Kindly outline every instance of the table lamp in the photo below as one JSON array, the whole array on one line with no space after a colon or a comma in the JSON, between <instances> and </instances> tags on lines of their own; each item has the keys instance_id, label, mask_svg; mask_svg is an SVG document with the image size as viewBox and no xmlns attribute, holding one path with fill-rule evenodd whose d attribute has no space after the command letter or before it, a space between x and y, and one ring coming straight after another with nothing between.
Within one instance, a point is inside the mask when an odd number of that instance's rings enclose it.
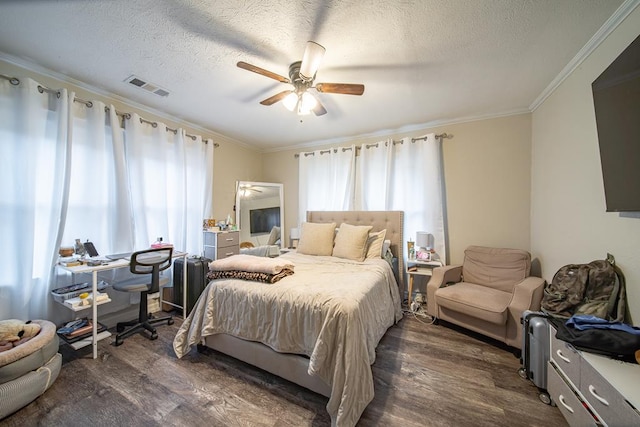
<instances>
[{"instance_id":1,"label":"table lamp","mask_svg":"<svg viewBox=\"0 0 640 427\"><path fill-rule=\"evenodd\" d=\"M294 248L294 244L293 246L294 240L296 243L296 248L300 238L300 232L299 228L292 228L290 229L289 238L289 248Z\"/></svg>"},{"instance_id":2,"label":"table lamp","mask_svg":"<svg viewBox=\"0 0 640 427\"><path fill-rule=\"evenodd\" d=\"M420 231L416 233L416 245L418 249L416 252L416 257L421 260L427 260L427 261L431 259L431 251L434 245L434 236L428 232Z\"/></svg>"}]
</instances>

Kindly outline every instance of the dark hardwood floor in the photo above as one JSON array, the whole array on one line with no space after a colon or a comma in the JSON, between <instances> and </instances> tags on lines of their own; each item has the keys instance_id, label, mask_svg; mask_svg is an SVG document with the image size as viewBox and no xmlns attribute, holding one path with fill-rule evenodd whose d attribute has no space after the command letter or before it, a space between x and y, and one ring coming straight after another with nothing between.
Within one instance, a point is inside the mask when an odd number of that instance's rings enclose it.
<instances>
[{"instance_id":1,"label":"dark hardwood floor","mask_svg":"<svg viewBox=\"0 0 640 427\"><path fill-rule=\"evenodd\" d=\"M99 358L93 361L89 347L76 352L65 345L61 346L63 365L59 378L47 392L31 404L0 422L2 426L330 426L330 420L325 410L326 398L212 350L198 353L196 349L179 361L173 353L172 341L180 323L177 317L175 325L158 327L159 339L152 342L138 335L126 339L122 346L114 347L109 339L99 342ZM373 371L375 383L375 397L362 415L358 426L567 426L557 408L539 402L537 387L518 376L519 361L508 349L495 342L448 325L430 325L408 316L388 331L379 345Z\"/></svg>"}]
</instances>

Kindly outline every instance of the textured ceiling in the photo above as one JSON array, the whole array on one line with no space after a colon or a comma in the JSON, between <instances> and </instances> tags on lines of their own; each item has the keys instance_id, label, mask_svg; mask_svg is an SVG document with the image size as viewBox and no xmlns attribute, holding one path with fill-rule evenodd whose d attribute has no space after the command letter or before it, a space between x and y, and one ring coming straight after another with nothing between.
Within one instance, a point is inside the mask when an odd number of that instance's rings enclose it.
<instances>
[{"instance_id":1,"label":"textured ceiling","mask_svg":"<svg viewBox=\"0 0 640 427\"><path fill-rule=\"evenodd\" d=\"M79 81L248 144L267 150L359 135L406 131L425 125L525 111L617 9L623 0L356 0L352 1L308 0L108 0L7 0L0 2L0 54L69 76ZM363 96L318 93L328 113L323 116L296 116L281 105L263 106L258 102L290 86L235 67L242 60L287 77L289 64L302 58L306 40L315 40L327 49L315 82L363 83L366 88ZM133 74L172 92L166 99L137 89L123 81Z\"/></svg>"}]
</instances>

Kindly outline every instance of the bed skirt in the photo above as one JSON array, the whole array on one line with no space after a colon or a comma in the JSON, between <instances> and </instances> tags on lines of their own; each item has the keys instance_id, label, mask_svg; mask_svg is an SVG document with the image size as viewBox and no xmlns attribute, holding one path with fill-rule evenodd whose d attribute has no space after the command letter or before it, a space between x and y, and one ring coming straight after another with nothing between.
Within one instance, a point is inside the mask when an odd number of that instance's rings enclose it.
<instances>
[{"instance_id":1,"label":"bed skirt","mask_svg":"<svg viewBox=\"0 0 640 427\"><path fill-rule=\"evenodd\" d=\"M257 367L327 397L331 396L331 388L319 378L308 374L309 358L300 355L276 352L269 347L260 343L237 338L227 334L217 334L204 337L205 345L210 348Z\"/></svg>"}]
</instances>

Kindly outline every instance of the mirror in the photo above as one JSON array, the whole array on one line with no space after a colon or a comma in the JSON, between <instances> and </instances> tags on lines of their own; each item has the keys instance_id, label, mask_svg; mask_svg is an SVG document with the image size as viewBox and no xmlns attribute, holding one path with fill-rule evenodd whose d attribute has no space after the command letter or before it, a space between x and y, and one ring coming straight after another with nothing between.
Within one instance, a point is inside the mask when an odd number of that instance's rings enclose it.
<instances>
[{"instance_id":1,"label":"mirror","mask_svg":"<svg viewBox=\"0 0 640 427\"><path fill-rule=\"evenodd\" d=\"M280 231L279 239L272 244L284 249L282 227L284 220L283 184L274 183L239 181L236 184L236 223L240 231L239 237L242 251L243 247L252 245L256 248L264 247L268 245L270 237L273 239L272 231L274 227L279 227ZM266 251L265 256L275 256L275 254Z\"/></svg>"}]
</instances>

